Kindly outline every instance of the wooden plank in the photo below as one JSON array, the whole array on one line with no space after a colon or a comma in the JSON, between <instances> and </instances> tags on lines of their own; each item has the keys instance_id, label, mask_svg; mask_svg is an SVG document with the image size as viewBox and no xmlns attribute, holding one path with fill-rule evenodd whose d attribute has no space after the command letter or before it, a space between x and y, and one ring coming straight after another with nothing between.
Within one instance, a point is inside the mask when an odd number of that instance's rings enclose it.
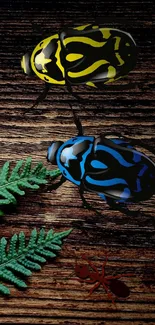
<instances>
[{"instance_id":1,"label":"wooden plank","mask_svg":"<svg viewBox=\"0 0 155 325\"><path fill-rule=\"evenodd\" d=\"M155 128L155 96L154 92L155 82L155 71L153 46L154 40L154 30L153 1L126 1L122 2L108 1L71 1L67 3L59 0L56 5L50 1L1 1L0 32L1 43L0 54L0 139L1 143L0 160L0 167L7 160L11 161L12 167L19 160L32 156L33 163L41 161L50 169L55 168L46 162L47 148L52 140L67 140L77 134L69 104L75 109L83 124L85 134L95 136L105 132L120 132L130 138L141 139L145 145L150 144L152 151L141 148L151 159L155 160L154 152ZM111 210L106 203L95 193L85 193L86 200L101 213L101 217L83 208L77 187L67 181L57 190L50 191L50 182L37 192L30 191L23 197L19 198L17 207L6 211L5 217L1 218L0 237L5 236L8 240L16 232L24 231L28 240L31 231L35 226L38 230L44 225L48 231L52 226L57 231L63 231L73 227L73 231L65 241L62 249L57 258L46 263L40 272L34 272L32 276L27 279L28 289L23 291L9 285L12 295L8 298L0 297L0 324L15 324L104 325L134 325L155 324L155 262L154 258L155 248L155 196L146 201L128 206L130 210L138 212L132 216L128 216L116 210ZM48 35L73 22L94 22L94 16L99 19L105 24L126 30L132 34L139 48L139 54L137 64L127 77L115 83L105 86L103 90L95 90L85 86L75 86L73 91L86 101L83 106L67 91L66 87L52 87L45 100L32 110L30 108L44 87L42 81L34 77L25 76L21 70L20 63L21 57L27 50L31 51L36 44L42 39L42 33ZM132 277L122 277L123 282L130 288L130 296L126 299L116 298L116 307L112 304L102 286L87 299L86 298L92 285L85 283L79 283L74 277L69 277L75 266L75 258L80 265L83 252L96 266L100 273L107 252L108 260L105 270L107 275L116 275L122 273L134 273Z\"/></svg>"}]
</instances>

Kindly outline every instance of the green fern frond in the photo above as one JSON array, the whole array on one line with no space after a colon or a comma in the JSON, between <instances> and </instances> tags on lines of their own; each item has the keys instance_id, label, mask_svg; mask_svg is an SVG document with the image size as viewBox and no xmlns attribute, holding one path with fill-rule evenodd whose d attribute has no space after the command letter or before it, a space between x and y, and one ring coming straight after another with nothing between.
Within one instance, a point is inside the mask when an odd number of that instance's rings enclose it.
<instances>
[{"instance_id":1,"label":"green fern frond","mask_svg":"<svg viewBox=\"0 0 155 325\"><path fill-rule=\"evenodd\" d=\"M28 157L24 164L23 160L18 161L12 171L11 173L10 170L10 163L6 162L3 166L0 171L0 206L11 204L17 204L17 201L15 195L19 195L21 196L25 194L25 191L22 189L31 189L35 190L39 189L40 185L48 183L47 182L47 177L52 177L53 179L57 177L61 174L60 170L58 169L52 171L48 171L43 165L40 161L35 167L31 168L32 162L32 161L31 157ZM0 216L4 214L2 210L0 208Z\"/></svg>"},{"instance_id":2,"label":"green fern frond","mask_svg":"<svg viewBox=\"0 0 155 325\"><path fill-rule=\"evenodd\" d=\"M7 250L7 240L3 237L0 241L0 278L4 283L9 282L20 288L24 288L28 287L23 278L27 277L32 275L32 271L37 271L41 269L41 264L46 262L46 258L52 258L56 257L59 251L61 250L62 240L66 237L71 233L72 229L54 234L53 230L49 230L46 234L44 228L42 228L39 233L35 228L31 233L29 241L27 245L25 243L25 236L23 232L20 232L19 235L15 234L11 238L9 247ZM10 291L8 287L4 284L0 282L0 293L4 295L9 295Z\"/></svg>"}]
</instances>

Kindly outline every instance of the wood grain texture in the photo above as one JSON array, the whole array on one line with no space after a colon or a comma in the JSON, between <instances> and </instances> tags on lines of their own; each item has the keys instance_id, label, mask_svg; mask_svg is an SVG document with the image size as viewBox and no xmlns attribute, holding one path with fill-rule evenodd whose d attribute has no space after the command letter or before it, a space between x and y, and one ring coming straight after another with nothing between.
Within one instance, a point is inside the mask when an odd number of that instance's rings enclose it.
<instances>
[{"instance_id":1,"label":"wood grain texture","mask_svg":"<svg viewBox=\"0 0 155 325\"><path fill-rule=\"evenodd\" d=\"M153 11L153 1L126 1L122 2L108 1L59 1L55 4L51 1L10 1L1 1L0 20L0 139L1 146L0 155L0 167L7 160L11 161L13 166L17 160L26 158L31 155L34 163L42 160L46 167L51 168L46 161L47 148L51 140L65 140L77 134L69 104L70 102L81 119L86 135L97 135L103 132L116 131L135 139L141 139L152 147L152 151L142 150L155 160L154 128L155 122L155 66L154 62L155 56L153 46L155 29ZM149 200L135 205L130 206L130 210L137 211L137 215L128 216L116 210L112 211L96 194L86 193L85 197L102 215L97 217L92 211L83 209L77 187L67 181L58 189L51 192L48 185L42 188L37 192L27 192L26 196L19 199L17 208L13 210L8 210L5 215L0 221L0 237L4 236L9 239L15 232L25 231L27 238L34 227L38 229L44 226L48 229L53 228L57 231L62 231L74 227L73 231L64 242L64 246L57 259L46 264L40 272L35 272L32 277L27 280L28 289L24 291L18 290L11 286L11 296L7 298L0 297L0 324L16 324L107 325L132 325L155 324L155 196ZM74 97L68 93L66 87L53 87L44 101L32 110L28 110L43 88L43 83L35 77L31 78L23 75L20 66L20 58L26 51L30 50L42 39L42 35L52 34L61 27L76 22L93 22L96 17L110 26L118 27L126 30L132 34L139 48L139 53L137 65L128 76L112 85L105 86L104 90L95 90L82 86L74 87L74 91L82 98L86 99L85 109L81 107ZM111 303L102 287L92 294L89 299L85 299L91 286L71 278L64 280L73 271L76 257L79 263L84 252L100 271L107 251L109 257L105 274L134 273L134 277L122 279L130 289L130 296L126 299L117 299L116 309Z\"/></svg>"}]
</instances>

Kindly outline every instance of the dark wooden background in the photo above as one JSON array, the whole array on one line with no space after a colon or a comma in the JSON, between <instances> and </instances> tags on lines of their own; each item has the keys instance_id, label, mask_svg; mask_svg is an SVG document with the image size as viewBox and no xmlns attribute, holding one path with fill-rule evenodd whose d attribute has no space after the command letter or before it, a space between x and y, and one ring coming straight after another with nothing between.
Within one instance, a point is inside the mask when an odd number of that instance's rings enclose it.
<instances>
[{"instance_id":1,"label":"dark wooden background","mask_svg":"<svg viewBox=\"0 0 155 325\"><path fill-rule=\"evenodd\" d=\"M150 144L155 150L154 137L155 96L154 92L155 78L154 52L153 47L155 31L153 17L153 1L94 1L64 2L59 0L55 5L53 1L19 1L1 1L0 18L0 166L7 160L11 161L13 166L16 160L24 159L31 155L34 162L42 161L47 167L52 168L46 161L47 148L52 140L66 140L76 134L76 130L69 105L71 103L81 119L86 135L97 135L102 132L115 131L121 132L126 136L143 140L145 144ZM155 324L155 221L155 196L143 203L131 206L130 210L137 211L137 215L129 217L122 213L110 210L107 204L96 195L87 193L85 196L93 206L98 208L102 216L96 216L93 212L83 209L77 187L67 182L55 191L49 191L47 186L36 192L28 192L26 196L19 199L16 210L9 210L0 221L0 237L4 236L9 239L15 232L25 231L27 238L35 226L38 230L45 225L47 230L53 228L57 231L62 231L74 227L73 231L65 241L63 248L57 259L44 265L41 272L34 272L32 277L28 279L29 288L25 291L20 291L11 286L11 296L7 298L0 297L0 324L60 324L125 325L132 324L136 325ZM84 86L74 87L74 91L80 96L87 99L85 109L81 109L74 97L68 93L66 87L53 87L44 102L32 110L28 110L43 88L43 82L35 77L31 78L24 75L20 67L20 58L27 50L31 50L42 38L45 33L52 34L61 27L72 22L92 23L95 17L107 25L126 30L132 34L139 48L138 62L133 71L125 78L112 85L106 86L104 90L94 90ZM130 296L126 299L117 299L117 309L112 305L102 287L86 300L85 298L91 286L86 284L81 284L71 278L67 281L63 279L73 271L76 256L79 263L83 252L92 260L100 271L107 251L109 258L106 269L106 274L135 273L135 277L123 279L130 289ZM144 150L154 160L153 153Z\"/></svg>"}]
</instances>

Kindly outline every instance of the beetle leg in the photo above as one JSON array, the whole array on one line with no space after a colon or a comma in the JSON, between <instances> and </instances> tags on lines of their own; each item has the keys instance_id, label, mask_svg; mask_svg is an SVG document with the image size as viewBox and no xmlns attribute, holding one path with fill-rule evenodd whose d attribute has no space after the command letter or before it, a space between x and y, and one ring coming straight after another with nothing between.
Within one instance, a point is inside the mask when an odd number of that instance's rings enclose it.
<instances>
[{"instance_id":1,"label":"beetle leg","mask_svg":"<svg viewBox=\"0 0 155 325\"><path fill-rule=\"evenodd\" d=\"M91 206L86 200L83 195L83 190L80 186L79 192L81 199L83 203L83 207L88 208L86 209L91 209L92 207Z\"/></svg>"},{"instance_id":2,"label":"beetle leg","mask_svg":"<svg viewBox=\"0 0 155 325\"><path fill-rule=\"evenodd\" d=\"M87 202L83 195L83 191L82 187L80 187L79 192L81 199L83 203L83 207L89 210L94 211L97 215L101 216L101 214Z\"/></svg>"},{"instance_id":3,"label":"beetle leg","mask_svg":"<svg viewBox=\"0 0 155 325\"><path fill-rule=\"evenodd\" d=\"M140 139L132 139L132 137L130 141L133 146L139 145L140 146L146 149L154 154L155 154L155 149L154 151L153 147L148 144L144 144L144 142Z\"/></svg>"},{"instance_id":4,"label":"beetle leg","mask_svg":"<svg viewBox=\"0 0 155 325\"><path fill-rule=\"evenodd\" d=\"M105 92L107 88L105 87L110 87L111 92L112 91L116 89L116 85L110 85L110 82L108 82L108 78L105 82L94 82L94 85L100 90L105 90ZM131 84L123 85L118 85L117 83L117 90L123 91L124 90L135 89L136 87L135 83L129 83ZM117 77L115 80L117 81Z\"/></svg>"},{"instance_id":5,"label":"beetle leg","mask_svg":"<svg viewBox=\"0 0 155 325\"><path fill-rule=\"evenodd\" d=\"M104 139L106 136L116 136L120 139L125 140L128 142L132 141L130 140L132 139L128 138L120 133L118 132L114 132L116 131L112 132L107 132L103 134L100 134L100 137Z\"/></svg>"},{"instance_id":6,"label":"beetle leg","mask_svg":"<svg viewBox=\"0 0 155 325\"><path fill-rule=\"evenodd\" d=\"M46 83L45 82L45 87L43 91L38 97L35 101L33 105L32 105L30 109L34 108L36 106L45 99L49 90L51 86L50 84Z\"/></svg>"},{"instance_id":7,"label":"beetle leg","mask_svg":"<svg viewBox=\"0 0 155 325\"><path fill-rule=\"evenodd\" d=\"M48 189L49 190L55 190L61 186L67 179L62 175L60 180L56 183L49 186Z\"/></svg>"},{"instance_id":8,"label":"beetle leg","mask_svg":"<svg viewBox=\"0 0 155 325\"><path fill-rule=\"evenodd\" d=\"M73 114L74 120L74 122L77 128L78 132L78 136L82 136L83 134L83 128L79 118L76 114L72 107L73 106L69 103L70 106Z\"/></svg>"},{"instance_id":9,"label":"beetle leg","mask_svg":"<svg viewBox=\"0 0 155 325\"><path fill-rule=\"evenodd\" d=\"M139 214L140 210L136 211L131 211L126 207L122 206L119 202L117 203L116 204L115 200L106 196L106 201L111 209L117 210L125 214L131 216L135 216L133 215L137 216Z\"/></svg>"},{"instance_id":10,"label":"beetle leg","mask_svg":"<svg viewBox=\"0 0 155 325\"><path fill-rule=\"evenodd\" d=\"M103 134L101 134L101 136L105 136L104 137L108 135L114 135L118 136L118 137L123 139L124 138L122 134L119 132L107 132Z\"/></svg>"},{"instance_id":11,"label":"beetle leg","mask_svg":"<svg viewBox=\"0 0 155 325\"><path fill-rule=\"evenodd\" d=\"M66 79L65 77L65 80L68 92L77 99L80 104L80 105L84 111L85 109L84 103L87 101L85 99L81 99L77 94L72 91L72 88L70 84Z\"/></svg>"},{"instance_id":12,"label":"beetle leg","mask_svg":"<svg viewBox=\"0 0 155 325\"><path fill-rule=\"evenodd\" d=\"M144 144L142 140L140 139L135 139L128 137L127 137L122 134L118 132L107 132L105 133L100 135L101 139L103 136L103 140L106 136L110 135L108 136L112 135L110 136L114 135L115 137L115 135L122 139L122 140L126 140L129 143L134 147L134 146L138 145L145 148L154 154L155 152L152 147L153 146L151 146L148 144Z\"/></svg>"},{"instance_id":13,"label":"beetle leg","mask_svg":"<svg viewBox=\"0 0 155 325\"><path fill-rule=\"evenodd\" d=\"M87 101L86 100L81 98L75 93L73 91L71 85L68 81L68 79L67 81L65 77L65 81L67 88L68 92L78 100L81 104L83 107L83 103Z\"/></svg>"}]
</instances>

